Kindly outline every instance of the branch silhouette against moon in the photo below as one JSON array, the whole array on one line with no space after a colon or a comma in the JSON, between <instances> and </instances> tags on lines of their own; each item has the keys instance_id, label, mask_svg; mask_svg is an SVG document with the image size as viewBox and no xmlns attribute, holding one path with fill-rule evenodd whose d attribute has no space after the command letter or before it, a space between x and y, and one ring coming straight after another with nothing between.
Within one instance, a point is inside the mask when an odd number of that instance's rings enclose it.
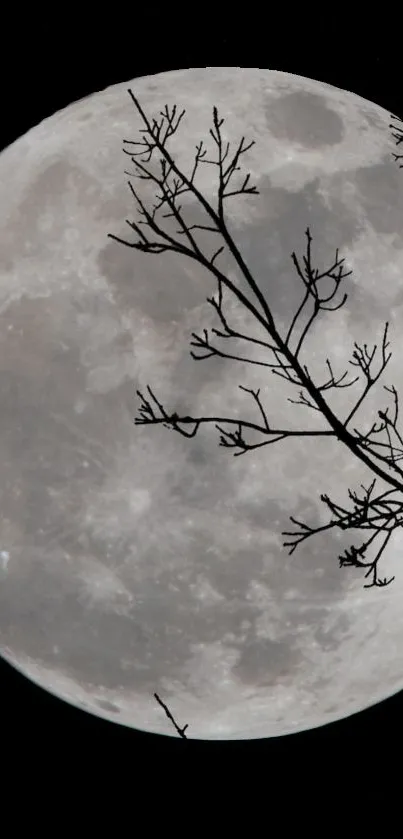
<instances>
[{"instance_id":1,"label":"branch silhouette against moon","mask_svg":"<svg viewBox=\"0 0 403 839\"><path fill-rule=\"evenodd\" d=\"M395 144L398 148L403 141L403 120L396 116L391 113L391 118L395 121L388 126L392 129L392 136L395 140ZM399 168L403 168L403 153L392 153L393 159L399 164ZM398 125L394 124L397 121Z\"/></svg>"},{"instance_id":2,"label":"branch silhouette against moon","mask_svg":"<svg viewBox=\"0 0 403 839\"><path fill-rule=\"evenodd\" d=\"M232 449L235 457L295 436L333 436L368 468L373 478L367 487L362 484L358 490L349 489L347 506L337 505L326 493L319 496L332 515L322 527L289 517L296 529L281 534L289 539L282 542L291 555L301 543L318 533L335 528L361 533L361 540L353 544L338 557L340 567L350 566L363 569L368 580L364 588L387 586L394 578L379 577L379 562L393 534L403 523L403 437L398 427L399 399L395 386L383 386L392 404L377 411L378 420L365 429L353 424L356 413L385 370L392 355L388 338L389 323L385 322L381 346L355 343L348 365L355 369L336 373L329 358L325 359L325 372L321 381L316 381L301 357L308 333L321 311L336 312L344 306L348 296L343 290L343 281L353 273L345 270L345 262L337 250L326 266L316 267L313 252L313 236L309 227L305 230L306 243L302 257L292 252L291 259L297 282L302 286L302 299L284 334L280 333L269 304L248 267L227 226L225 210L227 201L236 197L260 193L248 173L242 173L241 158L254 144L243 137L234 148L222 138L223 120L214 106L212 126L209 131L213 146L210 153L202 140L197 145L192 168L187 174L179 169L168 143L177 133L185 113L167 105L157 119L149 119L130 88L128 92L143 124L140 140L124 140L124 153L129 157L135 171L125 171L138 214L137 221L125 220L138 239L129 241L110 233L109 237L127 247L151 254L174 252L197 262L211 273L217 281L217 295L206 299L217 315L219 327L193 334L191 357L198 361L217 356L267 368L268 375L278 376L299 389L297 398L287 400L321 414L326 425L324 429L273 427L258 390L238 386L253 399L258 419L254 423L227 416L193 416L166 409L151 387L147 385L147 394L137 391L140 400L139 415L134 421L136 425L161 425L185 437L193 438L204 424L213 424L219 433L219 446ZM235 296L264 330L267 339L261 340L232 328L225 313L224 291ZM327 400L328 392L356 385L359 389L355 404L346 417L337 417ZM197 174L203 165L214 166L217 176L217 193L214 207L197 187ZM267 361L255 360L232 354L226 348L227 338L236 338L265 349ZM219 267L219 258L225 249L231 254L245 281L249 293L243 293ZM205 224L188 224L180 200L183 195L191 196L205 215ZM133 183L134 178L149 182L156 188L155 203L147 207ZM208 254L198 241L198 231L211 233L212 245ZM403 141L403 121L391 115L401 125L391 125L397 146ZM390 487L381 493L374 492L378 477ZM403 167L403 154L393 154L394 159ZM173 219L175 231L168 229L165 219ZM258 436L257 442L250 439L250 432ZM305 325L301 326L302 316L307 317Z\"/></svg>"},{"instance_id":3,"label":"branch silhouette against moon","mask_svg":"<svg viewBox=\"0 0 403 839\"><path fill-rule=\"evenodd\" d=\"M187 736L185 732L188 727L188 723L182 728L178 725L168 707L161 699L157 693L154 693L154 697L164 710L166 715L170 720L175 728L180 737L187 740Z\"/></svg>"}]
</instances>

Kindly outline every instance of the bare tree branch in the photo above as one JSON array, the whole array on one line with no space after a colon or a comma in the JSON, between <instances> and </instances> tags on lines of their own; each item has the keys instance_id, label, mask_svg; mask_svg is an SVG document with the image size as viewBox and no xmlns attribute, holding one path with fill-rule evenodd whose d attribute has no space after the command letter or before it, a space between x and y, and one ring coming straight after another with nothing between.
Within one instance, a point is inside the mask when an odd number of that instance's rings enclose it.
<instances>
[{"instance_id":1,"label":"bare tree branch","mask_svg":"<svg viewBox=\"0 0 403 839\"><path fill-rule=\"evenodd\" d=\"M294 251L290 257L297 277L303 286L303 296L285 334L280 335L270 306L245 262L228 228L225 217L226 200L238 195L259 194L256 186L250 184L250 174L241 172L243 157L254 145L243 137L233 150L222 134L223 121L215 107L209 133L213 146L211 155L201 140L197 145L193 164L189 173L181 171L169 148L186 112L166 105L157 119L149 119L131 90L130 97L143 123L140 140L125 140L124 153L130 157L135 171L127 176L149 182L156 188L155 203L149 208L130 179L129 185L139 216L136 222L125 220L138 239L133 243L109 233L115 241L146 253L159 254L172 251L197 261L216 278L219 295L206 298L218 318L220 328L203 329L202 334L192 333L191 356L198 361L217 356L262 367L300 389L296 399L287 398L290 403L303 405L321 415L326 425L324 430L297 430L273 427L258 390L238 386L252 397L260 419L257 423L224 416L194 416L167 410L148 385L148 397L137 390L141 403L135 425L161 425L191 439L203 425L214 424L219 434L219 446L234 449L234 456L295 436L332 436L375 475L369 490L362 486L364 495L348 490L351 509L340 507L324 494L320 496L332 516L327 525L316 527L291 519L300 530L283 533L293 539L284 543L293 552L299 544L316 533L333 528L370 530L367 541L351 547L339 559L339 565L366 569L365 577L373 576L367 587L387 585L391 581L378 577L378 563L394 531L403 524L403 470L399 464L403 457L403 435L398 427L399 407L396 387L383 386L393 399L392 415L388 408L378 411L379 422L373 422L368 430L351 427L351 422L370 391L380 379L391 357L388 338L389 323L385 324L381 347L355 344L348 364L358 371L354 378L348 378L348 370L335 374L330 358L325 359L326 372L321 381L315 381L307 364L302 364L300 358L313 323L321 312L334 312L342 308L348 297L341 284L353 272L345 270L345 261L336 249L335 257L319 269L314 263L311 230L306 228L306 250L300 259ZM267 338L258 338L238 331L231 326L223 306L224 287L251 314ZM364 387L345 420L338 418L327 401L329 391L350 387L362 380ZM203 165L214 166L217 174L217 199L215 207L207 200L197 185L198 173ZM220 268L220 256L226 249L240 270L246 291L236 286ZM191 197L205 216L205 221L188 225L180 198L184 195ZM261 358L249 358L248 353L233 351L228 342L232 338L260 351ZM372 495L376 478L380 478L391 488L376 498ZM214 238L213 247L207 250L198 238L201 232ZM403 141L403 127L392 125L397 146ZM172 219L175 229L167 228L164 219ZM244 438L247 432L258 436L257 441ZM400 493L401 499L389 497L391 493ZM375 555L368 559L368 551Z\"/></svg>"},{"instance_id":2,"label":"bare tree branch","mask_svg":"<svg viewBox=\"0 0 403 839\"><path fill-rule=\"evenodd\" d=\"M352 271L344 272L344 259L339 259L337 249L335 259L328 268L320 272L312 267L312 255L311 250L312 236L308 227L306 231L307 243L307 249L303 259L304 268L302 269L294 251L292 255L292 259L298 275L302 281L306 290L305 295L298 309L291 322L285 341L286 345L289 346L291 337L296 324L306 305L311 297L313 304L313 311L299 338L294 354L297 359L304 340L314 320L318 315L320 311L334 311L342 307L347 299L347 293L343 294L343 299L333 306L326 306L335 296L343 279L352 274ZM320 281L325 278L331 278L334 282L334 287L331 293L324 297L320 295L318 287Z\"/></svg>"},{"instance_id":3,"label":"bare tree branch","mask_svg":"<svg viewBox=\"0 0 403 839\"><path fill-rule=\"evenodd\" d=\"M398 146L403 142L403 120L396 116L391 113L391 117L398 125L392 123L388 126L393 129L392 136L395 140L395 145ZM393 158L399 164L399 168L403 168L403 152L401 153L392 153Z\"/></svg>"},{"instance_id":4,"label":"bare tree branch","mask_svg":"<svg viewBox=\"0 0 403 839\"><path fill-rule=\"evenodd\" d=\"M355 492L348 489L348 495L353 504L353 509L349 510L335 503L324 493L320 497L334 516L326 525L312 527L290 516L290 520L301 529L294 531L284 531L283 535L292 537L290 541L283 541L284 546L290 547L289 555L293 553L297 546L314 534L337 527L343 530L349 529L370 530L373 534L358 546L351 545L339 558L340 567L350 566L368 569L365 575L366 579L372 573L372 581L363 588L381 587L389 584L394 578L387 579L378 577L378 563L394 530L403 525L403 499L388 498L395 490L386 491L375 498L371 498L376 482L375 478L368 488L361 485L364 492L362 498ZM368 549L382 533L386 534L382 544L372 561L362 562Z\"/></svg>"},{"instance_id":5,"label":"bare tree branch","mask_svg":"<svg viewBox=\"0 0 403 839\"><path fill-rule=\"evenodd\" d=\"M234 452L235 456L263 445L268 445L286 437L297 436L334 436L334 432L330 430L319 431L315 430L301 430L272 428L269 424L267 416L259 397L260 390L254 391L240 385L239 388L252 394L264 421L263 426L249 421L225 417L212 417L179 416L176 412L168 413L149 386L146 386L151 400L146 399L142 391L136 391L142 402L139 411L140 416L134 419L134 425L156 425L160 424L177 432L185 437L194 437L202 424L213 423L221 434L220 445L227 447L239 447L242 451ZM269 437L274 437L258 444L248 444L243 437L243 432L246 428ZM237 425L237 432L227 432L222 429L222 424ZM181 426L190 424L194 426L190 432Z\"/></svg>"}]
</instances>

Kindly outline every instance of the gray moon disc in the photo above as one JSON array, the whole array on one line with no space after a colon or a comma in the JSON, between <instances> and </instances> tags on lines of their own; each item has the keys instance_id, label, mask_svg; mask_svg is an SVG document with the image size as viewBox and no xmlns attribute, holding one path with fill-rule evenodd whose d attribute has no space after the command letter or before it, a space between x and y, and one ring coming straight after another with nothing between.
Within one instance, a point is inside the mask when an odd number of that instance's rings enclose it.
<instances>
[{"instance_id":1,"label":"gray moon disc","mask_svg":"<svg viewBox=\"0 0 403 839\"><path fill-rule=\"evenodd\" d=\"M348 368L355 342L380 342L384 323L389 320L392 360L357 415L357 425L368 428L389 400L382 385L400 384L403 347L403 176L393 159L389 114L372 102L318 81L276 71L222 67L174 71L119 84L76 102L33 128L0 154L0 576L0 650L5 659L47 691L97 716L149 732L178 736L154 696L156 691L191 738L232 740L278 736L327 724L366 708L403 688L403 574L400 531L395 531L382 563L382 576L396 575L391 586L364 590L362 571L339 567L338 556L357 536L335 529L314 535L289 556L281 532L290 529L290 514L313 525L327 522L323 492L339 504L348 504L348 492L372 481L371 471L334 438L294 436L238 457L222 446L215 425L204 426L191 440L160 426L135 426L139 403L136 391L151 386L167 409L183 414L258 419L254 402L239 386L259 388L273 427L319 428L324 419L305 406L289 403L296 389L260 365L217 356L197 361L189 355L191 335L220 325L207 299L218 290L215 278L195 261L176 253L146 254L120 245L106 234L132 237L125 218L136 220L137 213L124 172L130 160L122 153L122 139L138 139L142 123L126 90L131 87L149 117L157 117L166 103L187 111L171 145L179 165L189 172L201 138L212 152L212 106L218 107L225 142L256 141L241 161L260 193L236 196L227 202L228 227L284 332L301 299L302 289L290 253L303 254L308 225L318 268L333 259L337 247L352 273L343 284L349 296L343 309L319 317L308 336L305 360L317 381L325 380L327 356L338 375ZM260 336L259 327L226 290L224 304L229 323L237 330ZM362 384L329 395L329 403L340 418L347 414ZM217 182L215 167L203 166L197 185L209 201L215 201ZM264 360L264 349L237 341L230 346L248 360ZM183 197L183 210L190 225L200 223L200 209L193 197ZM236 284L244 282L226 251L216 262Z\"/></svg>"}]
</instances>

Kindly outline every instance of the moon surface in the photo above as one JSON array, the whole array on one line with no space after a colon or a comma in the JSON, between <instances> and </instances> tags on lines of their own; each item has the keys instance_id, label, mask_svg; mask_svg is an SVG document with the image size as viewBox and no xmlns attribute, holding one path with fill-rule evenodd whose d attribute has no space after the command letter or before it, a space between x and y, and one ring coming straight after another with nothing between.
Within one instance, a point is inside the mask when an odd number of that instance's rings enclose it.
<instances>
[{"instance_id":1,"label":"moon surface","mask_svg":"<svg viewBox=\"0 0 403 839\"><path fill-rule=\"evenodd\" d=\"M191 414L226 415L257 421L254 403L238 386L259 387L270 420L292 428L320 427L313 411L287 402L296 390L261 367L216 356L199 362L189 356L191 334L220 324L206 298L216 291L216 280L193 261L177 254L145 255L107 238L108 233L128 238L127 218L137 221L137 211L127 185L122 139L137 139L142 124L126 90L131 87L149 117L156 116L166 103L187 111L170 146L180 166L190 172L197 142L208 141L214 104L223 118L224 141L256 140L242 161L261 194L235 197L227 202L227 220L236 243L275 314L280 331L285 331L303 296L290 254L304 254L306 226L311 228L315 265L329 264L338 248L352 274L343 283L349 297L343 309L321 315L310 332L305 361L318 380L326 376L325 358L329 356L337 373L345 372L356 341L379 342L387 319L393 356L375 392L362 404L356 425L368 426L385 400L382 384L400 386L403 349L403 176L393 160L389 114L379 106L327 84L282 72L240 68L201 68L163 73L114 86L76 102L42 122L0 154L0 450L2 469L0 512L0 647L3 657L42 688L92 714L149 732L177 736L153 695L156 691L191 738L232 740L285 735L336 721L380 701L403 688L403 591L402 538L396 530L382 564L381 576L397 576L389 587L364 590L362 572L339 567L337 557L358 534L332 531L314 536L289 556L280 532L290 529L290 514L314 525L329 520L320 493L345 505L348 491L370 483L372 475L340 442L325 438L292 438L235 459L219 442L214 426L201 428L192 440L158 426L134 426L140 400L135 393L150 384L167 409ZM239 303L224 291L224 308L231 326L251 333L254 327ZM332 408L342 418L361 393L355 386L328 396ZM216 170L205 165L196 183L211 202L217 191ZM183 203L189 225L201 219L198 206L189 198ZM242 282L225 251L218 264L236 282ZM242 345L243 354L259 359L261 355Z\"/></svg>"}]
</instances>

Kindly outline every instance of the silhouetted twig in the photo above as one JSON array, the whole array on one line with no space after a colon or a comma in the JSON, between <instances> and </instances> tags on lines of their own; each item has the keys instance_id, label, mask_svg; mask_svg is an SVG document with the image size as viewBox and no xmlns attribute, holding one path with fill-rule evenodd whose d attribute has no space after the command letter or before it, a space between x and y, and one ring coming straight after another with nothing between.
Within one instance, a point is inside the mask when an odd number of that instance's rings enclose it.
<instances>
[{"instance_id":1,"label":"silhouetted twig","mask_svg":"<svg viewBox=\"0 0 403 839\"><path fill-rule=\"evenodd\" d=\"M391 117L398 125L392 123L388 126L393 129L392 136L395 140L395 145L398 146L403 142L403 120L396 116L391 113ZM403 153L392 153L393 158L399 164L399 168L403 168Z\"/></svg>"},{"instance_id":2,"label":"silhouetted twig","mask_svg":"<svg viewBox=\"0 0 403 839\"><path fill-rule=\"evenodd\" d=\"M179 727L175 720L173 716L166 705L161 700L157 693L154 693L154 696L158 702L164 710L167 716L170 720L178 733L183 739L187 739L185 732L188 727L188 723L182 728Z\"/></svg>"},{"instance_id":3,"label":"silhouetted twig","mask_svg":"<svg viewBox=\"0 0 403 839\"><path fill-rule=\"evenodd\" d=\"M180 170L169 149L169 142L176 133L186 112L166 105L157 119L149 120L133 93L128 91L143 124L141 140L125 140L124 153L130 157L135 171L126 173L129 177L152 182L156 189L156 202L148 209L130 179L129 186L140 216L137 222L126 221L138 237L134 242L109 234L117 242L146 253L176 252L197 262L214 275L217 282L217 295L206 298L218 317L219 327L192 334L191 355L195 360L206 360L214 355L262 367L299 389L297 399L287 399L290 403L302 405L320 414L327 425L323 430L279 428L271 422L259 390L238 386L252 397L259 419L256 423L223 416L195 416L167 410L148 385L147 395L137 390L140 401L139 415L134 421L136 425L163 425L185 437L194 438L202 425L213 424L219 433L219 445L233 450L235 456L291 437L318 436L334 437L342 444L376 476L362 496L349 490L352 510L337 505L324 493L320 498L333 515L327 525L317 528L290 518L299 530L282 534L293 538L283 544L293 552L300 543L316 533L332 528L370 530L370 537L358 546L352 545L339 560L340 565L367 569L364 577L372 579L365 587L384 586L393 580L378 578L378 562L395 529L403 525L403 496L392 499L389 494L403 491L403 438L398 428L399 405L396 388L383 386L393 399L393 413L389 415L390 408L378 411L379 422L375 422L366 430L351 426L352 421L370 391L382 375L391 357L388 338L389 323L385 323L381 346L355 343L348 364L356 369L354 377L349 379L349 371L335 373L330 358L325 359L326 371L321 381L316 381L301 357L309 331L320 313L340 310L348 298L342 283L353 272L345 270L345 261L336 249L335 257L321 268L315 267L312 249L313 238L309 227L305 230L306 248L301 258L291 253L292 265L302 286L302 299L284 334L280 334L269 304L247 266L226 224L225 209L227 200L240 195L259 194L256 186L250 184L250 174L240 174L244 155L254 145L243 137L234 149L222 137L223 120L214 107L211 132L213 151L209 156L202 140L197 144L193 166L187 174ZM236 298L263 328L264 338L260 339L230 327L224 305L224 290ZM344 419L337 417L327 401L327 392L354 386L359 381L363 386L353 407ZM215 166L217 177L217 196L215 205L208 201L197 186L197 175L202 165ZM245 282L245 290L238 288L220 268L220 256L226 250L233 257ZM186 194L193 197L204 217L201 223L188 225L180 198ZM264 351L264 360L233 353L227 346L231 337ZM376 477L383 479L392 489L373 497ZM208 253L199 240L199 231L208 232L214 239ZM397 146L403 139L403 129L394 125ZM168 229L164 219L173 219L174 230ZM245 436L251 433L258 436L257 441ZM366 559L370 547L375 556ZM153 160L157 167L147 166Z\"/></svg>"}]
</instances>

